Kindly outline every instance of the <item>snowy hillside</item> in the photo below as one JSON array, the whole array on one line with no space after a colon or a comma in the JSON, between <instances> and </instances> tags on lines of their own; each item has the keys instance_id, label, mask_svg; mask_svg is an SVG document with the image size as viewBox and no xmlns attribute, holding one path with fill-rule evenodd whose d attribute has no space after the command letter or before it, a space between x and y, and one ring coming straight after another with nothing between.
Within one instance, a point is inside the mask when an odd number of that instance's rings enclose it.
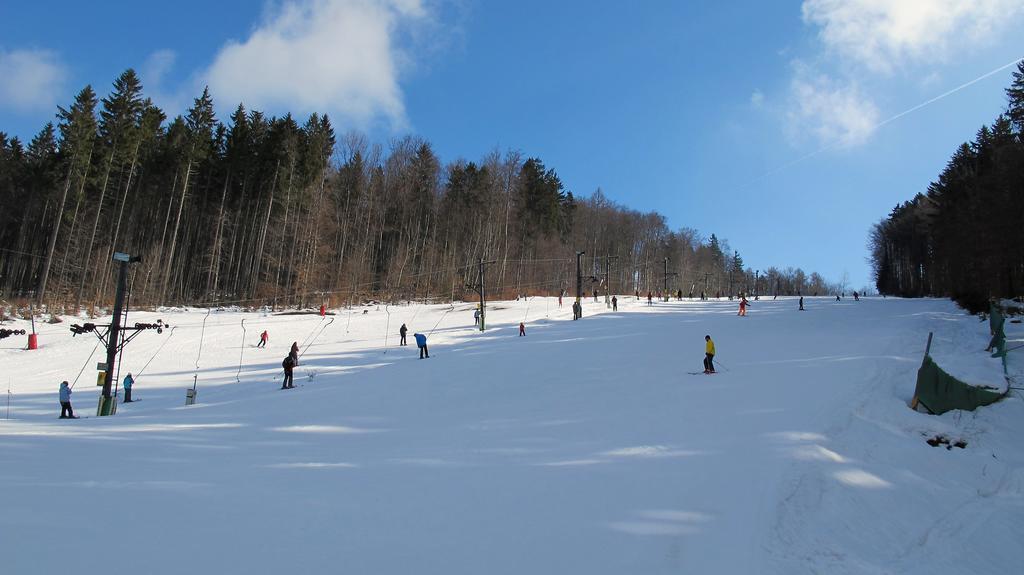
<instances>
[{"instance_id":1,"label":"snowy hillside","mask_svg":"<svg viewBox=\"0 0 1024 575\"><path fill-rule=\"evenodd\" d=\"M934 350L940 364L958 373L992 375L983 354L943 353L942 344L986 346L987 326L943 300L807 300L804 313L791 298L753 302L747 317L737 317L735 302L639 302L623 296L616 313L588 299L581 322L553 298L491 304L486 334L473 330L473 304L359 308L326 318L218 311L199 310L131 314L128 322L166 320L175 330L143 333L125 349L123 372L136 373L135 403L119 405L116 417L58 420L57 385L81 373L72 400L79 416L96 414L95 362L103 360L92 335L70 337L69 322L40 326L40 351L23 351L24 336L0 341L0 366L10 388L10 420L0 418L0 567L2 573L362 573L366 574L831 573L1013 573L1024 563L1024 405L1016 395L974 413L920 414L907 409L929 330L936 331ZM293 390L280 390L281 362L293 340L305 345ZM700 375L705 333L715 339L719 374ZM429 333L430 359L417 360L413 332ZM966 448L931 447L925 440L940 434L967 443ZM199 403L184 407L185 391L196 379ZM398 327L410 328L410 347L398 347ZM267 350L254 347L262 330L270 332ZM1020 324L1007 324L1010 340L1021 340Z\"/></svg>"}]
</instances>

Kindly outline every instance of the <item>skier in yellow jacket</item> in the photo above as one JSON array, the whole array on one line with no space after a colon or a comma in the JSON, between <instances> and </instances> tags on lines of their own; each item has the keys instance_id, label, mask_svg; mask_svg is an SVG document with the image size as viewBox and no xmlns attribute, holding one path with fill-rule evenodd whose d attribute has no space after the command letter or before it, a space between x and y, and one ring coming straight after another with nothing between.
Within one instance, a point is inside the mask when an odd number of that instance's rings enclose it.
<instances>
[{"instance_id":1,"label":"skier in yellow jacket","mask_svg":"<svg viewBox=\"0 0 1024 575\"><path fill-rule=\"evenodd\" d=\"M706 346L706 356L704 360L704 374L710 374L715 373L713 361L715 353L715 345L709 334L705 336Z\"/></svg>"}]
</instances>

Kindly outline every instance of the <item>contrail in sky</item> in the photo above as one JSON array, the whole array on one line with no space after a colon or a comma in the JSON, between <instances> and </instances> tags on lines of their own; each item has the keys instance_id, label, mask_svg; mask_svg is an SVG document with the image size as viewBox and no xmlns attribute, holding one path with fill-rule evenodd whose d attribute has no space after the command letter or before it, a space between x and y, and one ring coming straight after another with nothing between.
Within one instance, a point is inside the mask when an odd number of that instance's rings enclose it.
<instances>
[{"instance_id":1,"label":"contrail in sky","mask_svg":"<svg viewBox=\"0 0 1024 575\"><path fill-rule=\"evenodd\" d=\"M875 131L907 115L958 92L1019 63L1024 61L1024 56L992 70L980 76L888 118L872 126L871 131ZM750 181L736 190L742 190L764 179L809 159L833 148L840 144L842 140L835 141L816 150L773 169Z\"/></svg>"}]
</instances>

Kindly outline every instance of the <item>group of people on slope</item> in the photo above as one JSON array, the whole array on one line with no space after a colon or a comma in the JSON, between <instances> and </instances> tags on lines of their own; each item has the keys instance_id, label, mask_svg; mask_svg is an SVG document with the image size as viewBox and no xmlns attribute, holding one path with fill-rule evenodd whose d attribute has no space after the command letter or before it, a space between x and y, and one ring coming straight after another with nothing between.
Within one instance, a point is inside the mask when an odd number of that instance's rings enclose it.
<instances>
[{"instance_id":1,"label":"group of people on slope","mask_svg":"<svg viewBox=\"0 0 1024 575\"><path fill-rule=\"evenodd\" d=\"M60 419L78 419L79 417L75 416L71 402L71 396L73 391L68 381L61 381L59 388L59 401L61 408ZM132 388L134 384L134 376L129 372L122 381L124 392L124 403L129 403L134 401L132 398Z\"/></svg>"},{"instance_id":2,"label":"group of people on slope","mask_svg":"<svg viewBox=\"0 0 1024 575\"><path fill-rule=\"evenodd\" d=\"M284 376L281 389L294 389L294 368L299 366L300 349L297 341L292 344L288 355L282 361ZM61 407L60 419L77 418L74 414L71 402L72 389L67 381L62 381L59 390L59 400ZM704 373L708 374L715 373L714 363L715 345L710 335L705 335L706 353L704 361ZM420 359L429 358L429 354L426 335L419 333L413 333L418 348ZM132 402L132 390L135 380L130 372L123 380L124 398L125 403ZM399 330L400 340L399 346L407 346L407 339L408 329L404 322ZM266 348L269 337L267 330L263 330L256 347ZM582 307L579 301L573 303L574 313L574 320L582 317ZM743 298L740 303L741 310L739 315L745 315L745 307L749 303ZM524 322L519 322L519 337L526 335ZM613 310L617 310L617 298L613 296L612 300ZM477 321L479 321L479 310L476 310ZM803 304L801 296L800 309L803 310ZM652 294L648 294L649 302Z\"/></svg>"}]
</instances>

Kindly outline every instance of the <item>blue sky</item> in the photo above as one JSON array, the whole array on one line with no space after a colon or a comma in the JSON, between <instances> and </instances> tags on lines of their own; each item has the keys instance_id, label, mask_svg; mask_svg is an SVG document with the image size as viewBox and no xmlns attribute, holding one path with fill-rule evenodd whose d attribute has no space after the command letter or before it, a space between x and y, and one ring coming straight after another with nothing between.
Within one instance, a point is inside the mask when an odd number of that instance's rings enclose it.
<instances>
[{"instance_id":1,"label":"blue sky","mask_svg":"<svg viewBox=\"0 0 1024 575\"><path fill-rule=\"evenodd\" d=\"M327 112L340 132L356 128L380 143L409 132L429 139L443 160L476 159L496 148L514 148L555 168L570 191L583 196L600 187L613 200L636 209L661 211L673 228L690 227L728 239L752 268L795 265L837 281L847 272L852 288L870 284L865 245L869 227L898 203L927 188L956 147L1003 110L1011 69L1005 69L891 122L886 120L1024 56L1024 0L818 0L715 2L648 1L634 4L608 1L356 0L296 0L269 2L180 0L176 2L3 2L0 6L0 130L28 139L88 82L103 96L118 73L131 66L140 71L148 94L171 114L182 112L207 83L223 117L240 102L273 114Z\"/></svg>"}]
</instances>

